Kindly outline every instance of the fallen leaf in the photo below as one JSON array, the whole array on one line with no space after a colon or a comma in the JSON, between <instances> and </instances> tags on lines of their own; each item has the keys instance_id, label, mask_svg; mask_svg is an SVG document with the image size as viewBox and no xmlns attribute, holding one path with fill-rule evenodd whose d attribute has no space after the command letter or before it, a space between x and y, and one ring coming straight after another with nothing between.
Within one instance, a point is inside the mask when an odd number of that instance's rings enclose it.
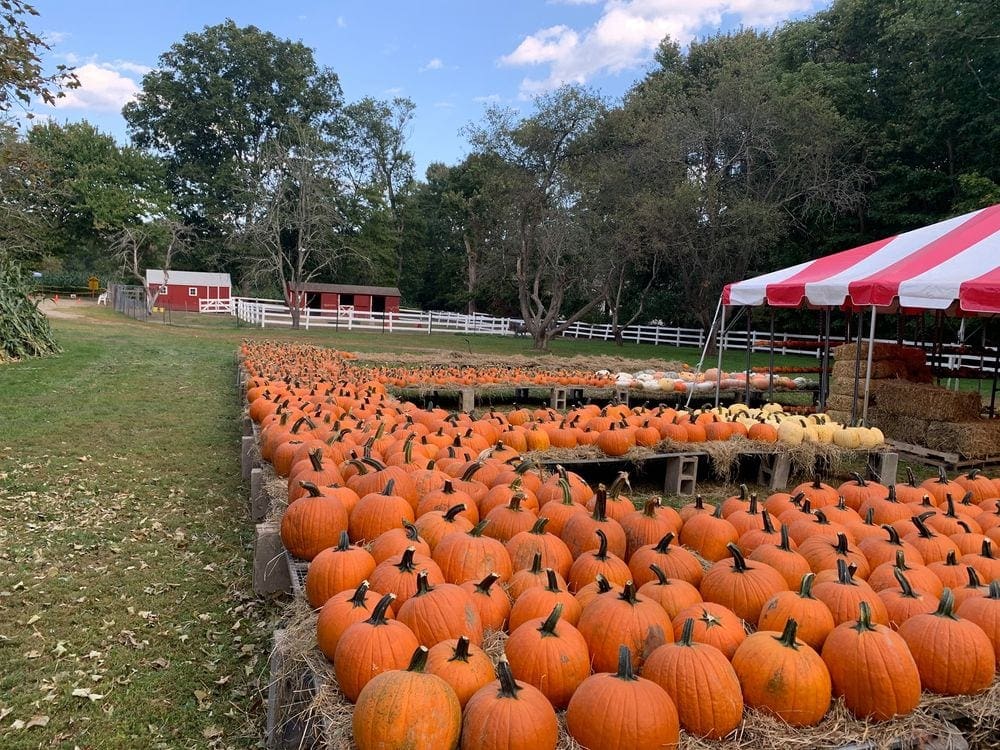
<instances>
[{"instance_id":1,"label":"fallen leaf","mask_svg":"<svg viewBox=\"0 0 1000 750\"><path fill-rule=\"evenodd\" d=\"M220 728L213 725L206 728L202 731L203 736L207 739L211 739L222 736L223 732Z\"/></svg>"},{"instance_id":2,"label":"fallen leaf","mask_svg":"<svg viewBox=\"0 0 1000 750\"><path fill-rule=\"evenodd\" d=\"M29 619L26 624L30 626L31 625L37 622L41 619L39 615L35 614L36 615L32 615Z\"/></svg>"},{"instance_id":3,"label":"fallen leaf","mask_svg":"<svg viewBox=\"0 0 1000 750\"><path fill-rule=\"evenodd\" d=\"M25 725L26 730L35 727L46 727L51 718L47 715L35 715Z\"/></svg>"}]
</instances>

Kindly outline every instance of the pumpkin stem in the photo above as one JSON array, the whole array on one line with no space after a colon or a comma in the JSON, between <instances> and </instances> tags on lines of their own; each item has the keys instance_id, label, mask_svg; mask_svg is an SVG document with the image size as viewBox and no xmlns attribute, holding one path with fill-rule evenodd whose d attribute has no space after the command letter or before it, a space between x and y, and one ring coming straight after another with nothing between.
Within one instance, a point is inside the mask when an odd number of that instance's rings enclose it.
<instances>
[{"instance_id":1,"label":"pumpkin stem","mask_svg":"<svg viewBox=\"0 0 1000 750\"><path fill-rule=\"evenodd\" d=\"M745 501L747 499L749 490L746 484L739 484L739 492L738 499Z\"/></svg>"},{"instance_id":2,"label":"pumpkin stem","mask_svg":"<svg viewBox=\"0 0 1000 750\"><path fill-rule=\"evenodd\" d=\"M810 572L803 575L801 580L800 587L798 594L800 598L807 599L813 599L812 590L815 578L815 573Z\"/></svg>"},{"instance_id":3,"label":"pumpkin stem","mask_svg":"<svg viewBox=\"0 0 1000 750\"><path fill-rule=\"evenodd\" d=\"M814 489L822 489L822 484L819 474L815 474L813 482L811 486Z\"/></svg>"},{"instance_id":4,"label":"pumpkin stem","mask_svg":"<svg viewBox=\"0 0 1000 750\"><path fill-rule=\"evenodd\" d=\"M390 593L383 596L376 605L367 621L368 624L375 626L385 625L387 623L386 612L391 604L396 598L396 594Z\"/></svg>"},{"instance_id":5,"label":"pumpkin stem","mask_svg":"<svg viewBox=\"0 0 1000 750\"><path fill-rule=\"evenodd\" d=\"M780 541L778 547L785 552L789 552L793 551L790 545L791 543L789 532L789 528L787 524L782 523L780 527Z\"/></svg>"},{"instance_id":6,"label":"pumpkin stem","mask_svg":"<svg viewBox=\"0 0 1000 750\"><path fill-rule=\"evenodd\" d=\"M618 670L615 676L624 681L635 681L638 679L633 670L631 652L629 648L624 644L619 646L619 655Z\"/></svg>"},{"instance_id":7,"label":"pumpkin stem","mask_svg":"<svg viewBox=\"0 0 1000 750\"><path fill-rule=\"evenodd\" d=\"M545 517L538 518L529 531L529 533L539 535L545 534L545 527L549 522L550 518Z\"/></svg>"},{"instance_id":8,"label":"pumpkin stem","mask_svg":"<svg viewBox=\"0 0 1000 750\"><path fill-rule=\"evenodd\" d=\"M987 598L991 599L996 600L1000 599L1000 581L994 580L989 585L989 590Z\"/></svg>"},{"instance_id":9,"label":"pumpkin stem","mask_svg":"<svg viewBox=\"0 0 1000 750\"><path fill-rule=\"evenodd\" d=\"M502 654L496 668L496 672L500 686L498 697L516 699L518 692L522 689L518 686L514 677L510 669L509 664L505 655Z\"/></svg>"},{"instance_id":10,"label":"pumpkin stem","mask_svg":"<svg viewBox=\"0 0 1000 750\"><path fill-rule=\"evenodd\" d=\"M794 618L789 618L786 622L782 633L780 637L774 638L783 646L797 650L798 648L796 641L796 637L798 624Z\"/></svg>"},{"instance_id":11,"label":"pumpkin stem","mask_svg":"<svg viewBox=\"0 0 1000 750\"><path fill-rule=\"evenodd\" d=\"M628 472L622 471L617 474L617 475L608 490L608 496L613 499L617 499L621 492L623 487L630 487Z\"/></svg>"},{"instance_id":12,"label":"pumpkin stem","mask_svg":"<svg viewBox=\"0 0 1000 750\"><path fill-rule=\"evenodd\" d=\"M954 608L954 595L950 588L944 588L940 598L939 605L934 614L941 617L946 617L954 620L958 619L953 612Z\"/></svg>"},{"instance_id":13,"label":"pumpkin stem","mask_svg":"<svg viewBox=\"0 0 1000 750\"><path fill-rule=\"evenodd\" d=\"M520 506L521 502L526 496L522 493L518 492L512 496L508 502L507 509L516 512L520 512L521 510Z\"/></svg>"},{"instance_id":14,"label":"pumpkin stem","mask_svg":"<svg viewBox=\"0 0 1000 750\"><path fill-rule=\"evenodd\" d=\"M739 549L736 544L731 542L726 545L728 549L733 556L732 570L736 573L745 573L750 570L742 553Z\"/></svg>"},{"instance_id":15,"label":"pumpkin stem","mask_svg":"<svg viewBox=\"0 0 1000 750\"><path fill-rule=\"evenodd\" d=\"M669 585L669 580L664 571L657 564L653 563L649 565L649 568L654 574L658 580L658 585Z\"/></svg>"},{"instance_id":16,"label":"pumpkin stem","mask_svg":"<svg viewBox=\"0 0 1000 750\"><path fill-rule=\"evenodd\" d=\"M608 558L608 542L606 534L603 530L598 529L595 532L599 539L599 549L594 553L594 557L602 561L606 561Z\"/></svg>"},{"instance_id":17,"label":"pumpkin stem","mask_svg":"<svg viewBox=\"0 0 1000 750\"><path fill-rule=\"evenodd\" d=\"M704 499L700 494L696 494L694 503L695 511L699 512L704 510Z\"/></svg>"},{"instance_id":18,"label":"pumpkin stem","mask_svg":"<svg viewBox=\"0 0 1000 750\"><path fill-rule=\"evenodd\" d=\"M887 497L886 499L888 502L897 503L899 502L897 498L895 485L888 485L887 492Z\"/></svg>"},{"instance_id":19,"label":"pumpkin stem","mask_svg":"<svg viewBox=\"0 0 1000 750\"><path fill-rule=\"evenodd\" d=\"M843 585L857 586L858 584L854 581L852 572L847 562L842 558L837 558L837 564L838 582Z\"/></svg>"},{"instance_id":20,"label":"pumpkin stem","mask_svg":"<svg viewBox=\"0 0 1000 750\"><path fill-rule=\"evenodd\" d=\"M308 492L310 497L318 497L322 494L318 487L315 483L306 481L299 480L299 485Z\"/></svg>"},{"instance_id":21,"label":"pumpkin stem","mask_svg":"<svg viewBox=\"0 0 1000 750\"><path fill-rule=\"evenodd\" d=\"M490 519L484 519L478 523L475 527L468 532L469 535L473 537L481 537L485 529L490 522Z\"/></svg>"},{"instance_id":22,"label":"pumpkin stem","mask_svg":"<svg viewBox=\"0 0 1000 750\"><path fill-rule=\"evenodd\" d=\"M406 548L402 554L400 562L395 566L399 569L401 573L412 573L416 568L413 559L416 552L416 548L412 546Z\"/></svg>"},{"instance_id":23,"label":"pumpkin stem","mask_svg":"<svg viewBox=\"0 0 1000 750\"><path fill-rule=\"evenodd\" d=\"M749 501L748 514L753 515L759 515L758 506L758 497L756 493L751 493Z\"/></svg>"},{"instance_id":24,"label":"pumpkin stem","mask_svg":"<svg viewBox=\"0 0 1000 750\"><path fill-rule=\"evenodd\" d=\"M694 627L694 618L687 618L683 625L680 639L677 641L678 645L691 647L693 644L692 638Z\"/></svg>"},{"instance_id":25,"label":"pumpkin stem","mask_svg":"<svg viewBox=\"0 0 1000 750\"><path fill-rule=\"evenodd\" d=\"M458 638L458 641L452 655L448 661L456 661L468 662L470 653L469 652L470 641L468 637L463 635Z\"/></svg>"},{"instance_id":26,"label":"pumpkin stem","mask_svg":"<svg viewBox=\"0 0 1000 750\"><path fill-rule=\"evenodd\" d=\"M900 587L903 597L916 599L921 597L915 593L910 583L901 569L897 567L893 567L892 572Z\"/></svg>"},{"instance_id":27,"label":"pumpkin stem","mask_svg":"<svg viewBox=\"0 0 1000 750\"><path fill-rule=\"evenodd\" d=\"M634 606L639 601L636 596L636 591L634 583L631 579L626 582L622 592L619 596L620 599Z\"/></svg>"},{"instance_id":28,"label":"pumpkin stem","mask_svg":"<svg viewBox=\"0 0 1000 750\"><path fill-rule=\"evenodd\" d=\"M425 668L429 651L427 647L420 645L415 651L412 656L406 671L411 672L422 673Z\"/></svg>"},{"instance_id":29,"label":"pumpkin stem","mask_svg":"<svg viewBox=\"0 0 1000 750\"><path fill-rule=\"evenodd\" d=\"M461 478L464 481L471 481L476 472L483 467L484 463L480 459L472 462L462 475Z\"/></svg>"},{"instance_id":30,"label":"pumpkin stem","mask_svg":"<svg viewBox=\"0 0 1000 750\"><path fill-rule=\"evenodd\" d=\"M499 576L494 572L492 572L475 585L475 591L488 595L491 587L499 580Z\"/></svg>"},{"instance_id":31,"label":"pumpkin stem","mask_svg":"<svg viewBox=\"0 0 1000 750\"><path fill-rule=\"evenodd\" d=\"M599 573L595 577L595 581L597 585L598 594L602 594L610 592L612 588L611 584L605 576Z\"/></svg>"},{"instance_id":32,"label":"pumpkin stem","mask_svg":"<svg viewBox=\"0 0 1000 750\"><path fill-rule=\"evenodd\" d=\"M906 563L905 556L905 551L901 548L896 550L895 555L895 563L894 567L904 571L909 569Z\"/></svg>"},{"instance_id":33,"label":"pumpkin stem","mask_svg":"<svg viewBox=\"0 0 1000 750\"><path fill-rule=\"evenodd\" d=\"M950 566L956 566L959 564L957 558L957 552L953 549L946 553L945 565Z\"/></svg>"},{"instance_id":34,"label":"pumpkin stem","mask_svg":"<svg viewBox=\"0 0 1000 750\"><path fill-rule=\"evenodd\" d=\"M773 535L776 531L771 520L771 516L766 509L761 511L762 520L763 524L763 531L769 535Z\"/></svg>"},{"instance_id":35,"label":"pumpkin stem","mask_svg":"<svg viewBox=\"0 0 1000 750\"><path fill-rule=\"evenodd\" d=\"M347 551L350 547L350 541L348 533L346 530L340 532L339 541L336 550L342 552Z\"/></svg>"},{"instance_id":36,"label":"pumpkin stem","mask_svg":"<svg viewBox=\"0 0 1000 750\"><path fill-rule=\"evenodd\" d=\"M659 498L655 498L645 501L642 512L645 517L650 518L655 518L656 514L656 510L659 506Z\"/></svg>"},{"instance_id":37,"label":"pumpkin stem","mask_svg":"<svg viewBox=\"0 0 1000 750\"><path fill-rule=\"evenodd\" d=\"M859 616L853 628L860 633L864 631L872 631L876 630L876 626L871 621L871 611L870 604L866 601L859 602Z\"/></svg>"},{"instance_id":38,"label":"pumpkin stem","mask_svg":"<svg viewBox=\"0 0 1000 750\"><path fill-rule=\"evenodd\" d=\"M854 479L857 485L861 487L866 487L867 483L861 474L857 472L850 472L850 474Z\"/></svg>"},{"instance_id":39,"label":"pumpkin stem","mask_svg":"<svg viewBox=\"0 0 1000 750\"><path fill-rule=\"evenodd\" d=\"M449 508L444 515L444 520L450 523L454 522L457 516L466 510L466 505L463 503L459 503Z\"/></svg>"},{"instance_id":40,"label":"pumpkin stem","mask_svg":"<svg viewBox=\"0 0 1000 750\"><path fill-rule=\"evenodd\" d=\"M434 590L434 587L428 582L428 572L424 570L417 573L416 586L416 591L414 595L416 597L422 596L427 594Z\"/></svg>"},{"instance_id":41,"label":"pumpkin stem","mask_svg":"<svg viewBox=\"0 0 1000 750\"><path fill-rule=\"evenodd\" d=\"M451 479L445 480L441 489L443 493L448 495L455 494L456 490Z\"/></svg>"},{"instance_id":42,"label":"pumpkin stem","mask_svg":"<svg viewBox=\"0 0 1000 750\"><path fill-rule=\"evenodd\" d=\"M938 478L935 483L944 484L948 484L947 474L943 467L938 467Z\"/></svg>"},{"instance_id":43,"label":"pumpkin stem","mask_svg":"<svg viewBox=\"0 0 1000 750\"><path fill-rule=\"evenodd\" d=\"M607 521L606 513L607 495L606 489L603 484L599 484L595 494L595 502L592 517L595 521L603 523Z\"/></svg>"},{"instance_id":44,"label":"pumpkin stem","mask_svg":"<svg viewBox=\"0 0 1000 750\"><path fill-rule=\"evenodd\" d=\"M563 602L558 602L548 617L542 623L538 630L542 635L542 637L551 637L556 635L555 631L563 610Z\"/></svg>"},{"instance_id":45,"label":"pumpkin stem","mask_svg":"<svg viewBox=\"0 0 1000 750\"><path fill-rule=\"evenodd\" d=\"M412 541L419 541L420 539L417 527L407 519L402 519L405 537Z\"/></svg>"},{"instance_id":46,"label":"pumpkin stem","mask_svg":"<svg viewBox=\"0 0 1000 750\"><path fill-rule=\"evenodd\" d=\"M819 509L814 512L815 520L817 524L825 525L829 525L830 522L823 510Z\"/></svg>"},{"instance_id":47,"label":"pumpkin stem","mask_svg":"<svg viewBox=\"0 0 1000 750\"><path fill-rule=\"evenodd\" d=\"M793 505L800 506L803 501L806 497L805 493L800 491L791 497L790 501Z\"/></svg>"},{"instance_id":48,"label":"pumpkin stem","mask_svg":"<svg viewBox=\"0 0 1000 750\"><path fill-rule=\"evenodd\" d=\"M529 570L530 573L536 576L544 572L541 564L542 562L542 553L537 551L533 554L532 564Z\"/></svg>"},{"instance_id":49,"label":"pumpkin stem","mask_svg":"<svg viewBox=\"0 0 1000 750\"><path fill-rule=\"evenodd\" d=\"M575 504L572 498L571 488L568 481L562 477L558 480L558 484L561 490L563 498L562 504L567 505L573 505Z\"/></svg>"},{"instance_id":50,"label":"pumpkin stem","mask_svg":"<svg viewBox=\"0 0 1000 750\"><path fill-rule=\"evenodd\" d=\"M969 583L968 582L967 588L981 588L982 584L981 580L975 568L971 566L967 566L967 571Z\"/></svg>"},{"instance_id":51,"label":"pumpkin stem","mask_svg":"<svg viewBox=\"0 0 1000 750\"><path fill-rule=\"evenodd\" d=\"M967 522L963 520L959 520L955 523L962 528L965 533L972 533L971 528Z\"/></svg>"},{"instance_id":52,"label":"pumpkin stem","mask_svg":"<svg viewBox=\"0 0 1000 750\"><path fill-rule=\"evenodd\" d=\"M391 478L387 483L385 487L380 494L384 496L392 496L395 486L395 478Z\"/></svg>"},{"instance_id":53,"label":"pumpkin stem","mask_svg":"<svg viewBox=\"0 0 1000 750\"><path fill-rule=\"evenodd\" d=\"M558 582L556 572L551 568L546 568L545 571L547 581L545 589L553 593L561 593Z\"/></svg>"},{"instance_id":54,"label":"pumpkin stem","mask_svg":"<svg viewBox=\"0 0 1000 750\"><path fill-rule=\"evenodd\" d=\"M936 514L933 512L929 512L911 518L911 521L917 529L920 537L926 539L931 539L937 536L926 524L924 520Z\"/></svg>"},{"instance_id":55,"label":"pumpkin stem","mask_svg":"<svg viewBox=\"0 0 1000 750\"><path fill-rule=\"evenodd\" d=\"M846 534L841 532L837 534L837 542L834 548L836 554L846 556L849 551L849 543Z\"/></svg>"},{"instance_id":56,"label":"pumpkin stem","mask_svg":"<svg viewBox=\"0 0 1000 750\"><path fill-rule=\"evenodd\" d=\"M353 607L365 607L367 595L370 585L367 580L363 580L358 586L350 600Z\"/></svg>"},{"instance_id":57,"label":"pumpkin stem","mask_svg":"<svg viewBox=\"0 0 1000 750\"><path fill-rule=\"evenodd\" d=\"M654 551L660 554L669 554L669 546L675 537L674 532L667 532L659 541L654 548Z\"/></svg>"},{"instance_id":58,"label":"pumpkin stem","mask_svg":"<svg viewBox=\"0 0 1000 750\"><path fill-rule=\"evenodd\" d=\"M913 471L911 467L907 466L905 469L907 479L906 481L909 487L917 488L916 478Z\"/></svg>"},{"instance_id":59,"label":"pumpkin stem","mask_svg":"<svg viewBox=\"0 0 1000 750\"><path fill-rule=\"evenodd\" d=\"M719 519L723 518L722 513L722 507L723 503L719 502L716 506L712 515L715 518Z\"/></svg>"},{"instance_id":60,"label":"pumpkin stem","mask_svg":"<svg viewBox=\"0 0 1000 750\"><path fill-rule=\"evenodd\" d=\"M314 471L319 472L323 471L323 462L322 460L323 452L321 448L318 447L309 452L308 456Z\"/></svg>"}]
</instances>

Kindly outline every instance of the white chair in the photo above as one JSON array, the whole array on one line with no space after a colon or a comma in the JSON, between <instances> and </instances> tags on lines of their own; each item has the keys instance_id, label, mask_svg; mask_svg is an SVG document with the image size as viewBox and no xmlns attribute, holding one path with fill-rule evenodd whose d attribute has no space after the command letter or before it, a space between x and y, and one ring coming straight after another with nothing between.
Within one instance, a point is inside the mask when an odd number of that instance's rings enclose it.
<instances>
[{"instance_id":1,"label":"white chair","mask_svg":"<svg viewBox=\"0 0 1000 750\"><path fill-rule=\"evenodd\" d=\"M97 301L97 305L107 305L107 292L99 294Z\"/></svg>"}]
</instances>

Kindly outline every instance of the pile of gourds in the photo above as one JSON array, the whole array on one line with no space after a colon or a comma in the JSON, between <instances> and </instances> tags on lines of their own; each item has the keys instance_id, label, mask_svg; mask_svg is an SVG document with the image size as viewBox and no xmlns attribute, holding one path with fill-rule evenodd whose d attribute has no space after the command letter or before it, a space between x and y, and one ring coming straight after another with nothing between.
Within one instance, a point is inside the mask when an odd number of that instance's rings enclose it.
<instances>
[{"instance_id":1,"label":"pile of gourds","mask_svg":"<svg viewBox=\"0 0 1000 750\"><path fill-rule=\"evenodd\" d=\"M992 685L1000 646L1000 560L991 549L1000 539L1000 482L976 472L889 487L857 477L834 488L817 480L761 500L747 492L672 509L653 499L636 509L625 477L593 489L570 471L547 475L498 438L507 425L496 415L479 419L422 412L387 397L381 384L336 380L337 362L323 362L316 381L312 356L272 369L267 348L245 350L250 415L261 425L261 455L289 480L289 502L280 527L288 551L310 561L305 594L318 611L317 640L346 699L355 703L353 723L357 747L555 748L562 709L568 731L584 748L676 746L680 732L721 739L740 725L745 705L761 709L796 727L818 724L838 695L853 714L879 722L914 711L923 689L947 695L974 694ZM504 630L509 636L497 667L481 647L489 632Z\"/></svg>"}]
</instances>

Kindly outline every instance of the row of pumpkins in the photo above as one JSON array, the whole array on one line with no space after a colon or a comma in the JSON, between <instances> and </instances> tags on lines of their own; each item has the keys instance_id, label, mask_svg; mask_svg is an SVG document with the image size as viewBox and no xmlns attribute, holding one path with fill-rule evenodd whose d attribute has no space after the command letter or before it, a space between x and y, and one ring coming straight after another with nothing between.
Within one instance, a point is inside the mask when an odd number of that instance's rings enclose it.
<instances>
[{"instance_id":1,"label":"row of pumpkins","mask_svg":"<svg viewBox=\"0 0 1000 750\"><path fill-rule=\"evenodd\" d=\"M615 386L633 388L644 391L670 393L674 392L683 393L690 391L696 394L706 394L714 392L718 386L719 391L745 391L749 380L749 387L756 391L791 391L807 387L811 383L804 377L792 378L778 373L754 372L744 372L730 373L712 368L702 373L683 371L666 371L644 370L635 373L619 372L613 375L607 371L598 371L598 375L605 375L613 377Z\"/></svg>"},{"instance_id":2,"label":"row of pumpkins","mask_svg":"<svg viewBox=\"0 0 1000 750\"><path fill-rule=\"evenodd\" d=\"M992 542L1000 538L1000 485L976 473L889 488L859 477L836 488L816 481L760 501L745 492L710 504L700 499L678 511L652 500L635 509L624 477L594 491L570 471L546 475L508 446L451 449L431 465L405 459L409 437L380 434L365 458L331 457L322 438L270 440L278 411L261 416L262 452L288 456L289 504L282 521L282 539L293 554L311 560L305 591L318 612L317 638L353 711L357 747L556 747L556 710L566 709L567 730L586 748L659 747L677 743L680 729L704 737L721 738L740 725L744 704L768 711L795 726L818 723L837 694L855 714L880 720L911 712L925 689L951 694L977 692L992 683L1000 631L1000 565L992 555ZM352 432L378 431L392 403L370 385L331 381L330 389L302 385L315 377L331 379L338 369L286 348L256 345L244 351L251 415L266 388L308 399L316 390L337 391L344 413L368 412ZM509 632L504 657L496 667L481 648L486 633Z\"/></svg>"}]
</instances>

